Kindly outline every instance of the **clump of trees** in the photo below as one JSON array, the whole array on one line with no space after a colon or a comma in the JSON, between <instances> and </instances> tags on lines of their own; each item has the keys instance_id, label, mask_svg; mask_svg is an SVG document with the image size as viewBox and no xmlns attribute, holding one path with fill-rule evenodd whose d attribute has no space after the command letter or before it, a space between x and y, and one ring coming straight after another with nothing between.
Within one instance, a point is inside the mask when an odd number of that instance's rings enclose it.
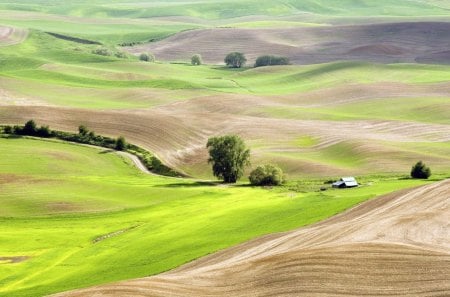
<instances>
[{"instance_id":1,"label":"clump of trees","mask_svg":"<svg viewBox=\"0 0 450 297\"><path fill-rule=\"evenodd\" d=\"M201 65L203 62L202 63L202 59L201 55L197 54L196 54L191 57L191 64L195 66Z\"/></svg>"},{"instance_id":2,"label":"clump of trees","mask_svg":"<svg viewBox=\"0 0 450 297\"><path fill-rule=\"evenodd\" d=\"M233 53L229 53L225 58L224 61L226 65L232 68L240 68L244 66L247 61L247 60L244 54L239 52L231 52Z\"/></svg>"},{"instance_id":3,"label":"clump of trees","mask_svg":"<svg viewBox=\"0 0 450 297\"><path fill-rule=\"evenodd\" d=\"M153 54L149 53L141 53L139 57L140 62L141 61L148 62L155 62L155 56Z\"/></svg>"},{"instance_id":4,"label":"clump of trees","mask_svg":"<svg viewBox=\"0 0 450 297\"><path fill-rule=\"evenodd\" d=\"M97 48L93 50L92 51L93 54L104 56L111 56L113 54L112 51L107 48L103 47L98 47L100 48Z\"/></svg>"},{"instance_id":5,"label":"clump of trees","mask_svg":"<svg viewBox=\"0 0 450 297\"><path fill-rule=\"evenodd\" d=\"M255 63L255 67L267 66L276 65L288 65L291 63L290 62L289 58L280 56L265 55L257 58Z\"/></svg>"},{"instance_id":6,"label":"clump of trees","mask_svg":"<svg viewBox=\"0 0 450 297\"><path fill-rule=\"evenodd\" d=\"M284 182L285 178L282 169L277 166L270 164L260 165L250 173L249 180L252 185L261 186L275 186L280 185Z\"/></svg>"},{"instance_id":7,"label":"clump of trees","mask_svg":"<svg viewBox=\"0 0 450 297\"><path fill-rule=\"evenodd\" d=\"M250 151L246 146L243 140L238 135L227 135L223 136L210 138L207 143L207 147L209 151L209 157L208 162L212 164L213 175L227 183L236 183L243 175L245 167L250 165ZM286 180L282 170L277 166L270 164L259 166L250 173L249 180L252 185L263 186L275 186L280 185Z\"/></svg>"},{"instance_id":8,"label":"clump of trees","mask_svg":"<svg viewBox=\"0 0 450 297\"><path fill-rule=\"evenodd\" d=\"M410 173L412 178L423 179L428 179L431 175L431 171L429 167L425 165L422 161L419 161L413 166Z\"/></svg>"},{"instance_id":9,"label":"clump of trees","mask_svg":"<svg viewBox=\"0 0 450 297\"><path fill-rule=\"evenodd\" d=\"M250 164L250 151L246 146L243 140L238 135L227 135L219 137L213 137L208 140L207 145L209 152L209 156L208 162L212 164L213 175L227 183L236 183L237 180L243 176L244 168Z\"/></svg>"}]
</instances>

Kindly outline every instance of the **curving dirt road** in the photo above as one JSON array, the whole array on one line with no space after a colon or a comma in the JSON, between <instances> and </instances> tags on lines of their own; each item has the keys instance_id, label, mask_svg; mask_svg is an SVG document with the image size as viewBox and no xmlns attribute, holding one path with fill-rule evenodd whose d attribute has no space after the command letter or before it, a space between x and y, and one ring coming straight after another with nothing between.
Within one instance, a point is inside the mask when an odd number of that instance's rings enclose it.
<instances>
[{"instance_id":1,"label":"curving dirt road","mask_svg":"<svg viewBox=\"0 0 450 297\"><path fill-rule=\"evenodd\" d=\"M440 182L387 195L360 205L344 213L317 224L286 233L269 235L211 255L183 266L175 270L157 276L127 281L60 294L55 296L242 296L390 296L450 296L450 179Z\"/></svg>"}]
</instances>

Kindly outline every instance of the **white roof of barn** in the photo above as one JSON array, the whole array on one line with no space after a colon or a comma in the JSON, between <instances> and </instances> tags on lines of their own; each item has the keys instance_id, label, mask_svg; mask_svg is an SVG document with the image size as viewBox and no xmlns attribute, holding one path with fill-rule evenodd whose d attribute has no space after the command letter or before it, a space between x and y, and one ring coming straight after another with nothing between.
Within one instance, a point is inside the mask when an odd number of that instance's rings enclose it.
<instances>
[{"instance_id":1,"label":"white roof of barn","mask_svg":"<svg viewBox=\"0 0 450 297\"><path fill-rule=\"evenodd\" d=\"M353 177L343 177L342 176L341 181L346 182L356 182L356 179Z\"/></svg>"}]
</instances>

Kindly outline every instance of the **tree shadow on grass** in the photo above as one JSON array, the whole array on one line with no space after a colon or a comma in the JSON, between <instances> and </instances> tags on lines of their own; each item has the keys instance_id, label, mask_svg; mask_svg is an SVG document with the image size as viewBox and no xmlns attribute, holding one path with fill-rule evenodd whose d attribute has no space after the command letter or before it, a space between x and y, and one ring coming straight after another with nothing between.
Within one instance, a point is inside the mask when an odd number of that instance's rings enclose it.
<instances>
[{"instance_id":1,"label":"tree shadow on grass","mask_svg":"<svg viewBox=\"0 0 450 297\"><path fill-rule=\"evenodd\" d=\"M172 188L191 187L199 187L214 186L218 186L223 184L222 182L218 181L197 181L193 182L188 181L184 182L181 182L168 184L162 185L158 185L155 187Z\"/></svg>"},{"instance_id":2,"label":"tree shadow on grass","mask_svg":"<svg viewBox=\"0 0 450 297\"><path fill-rule=\"evenodd\" d=\"M111 149L106 149L101 151L97 154L106 154L115 152L115 150Z\"/></svg>"}]
</instances>

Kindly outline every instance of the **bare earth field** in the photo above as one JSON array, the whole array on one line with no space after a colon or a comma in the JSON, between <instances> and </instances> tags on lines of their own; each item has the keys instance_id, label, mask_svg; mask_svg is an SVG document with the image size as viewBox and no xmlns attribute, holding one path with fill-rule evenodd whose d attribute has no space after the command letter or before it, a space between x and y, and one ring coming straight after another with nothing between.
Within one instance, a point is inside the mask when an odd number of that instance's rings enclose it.
<instances>
[{"instance_id":1,"label":"bare earth field","mask_svg":"<svg viewBox=\"0 0 450 297\"><path fill-rule=\"evenodd\" d=\"M180 33L158 42L128 48L128 51L136 54L147 51L154 53L160 60L188 60L195 53L201 54L206 63L222 63L226 54L233 51L239 51L246 54L252 64L258 55L275 54L289 57L293 64L311 64L322 63L339 60L361 60L381 63L416 62L450 64L450 22L408 22L403 23L337 26L301 27L269 29L220 28L193 30Z\"/></svg>"},{"instance_id":2,"label":"bare earth field","mask_svg":"<svg viewBox=\"0 0 450 297\"><path fill-rule=\"evenodd\" d=\"M450 194L450 180L437 183L410 190L395 193L370 201L323 222L287 233L269 235L195 261L170 272L153 277L138 279L55 295L72 297L79 296L228 296L376 296L384 295L394 296L449 296L450 284L448 277L450 273L450 237L448 225Z\"/></svg>"}]
</instances>

